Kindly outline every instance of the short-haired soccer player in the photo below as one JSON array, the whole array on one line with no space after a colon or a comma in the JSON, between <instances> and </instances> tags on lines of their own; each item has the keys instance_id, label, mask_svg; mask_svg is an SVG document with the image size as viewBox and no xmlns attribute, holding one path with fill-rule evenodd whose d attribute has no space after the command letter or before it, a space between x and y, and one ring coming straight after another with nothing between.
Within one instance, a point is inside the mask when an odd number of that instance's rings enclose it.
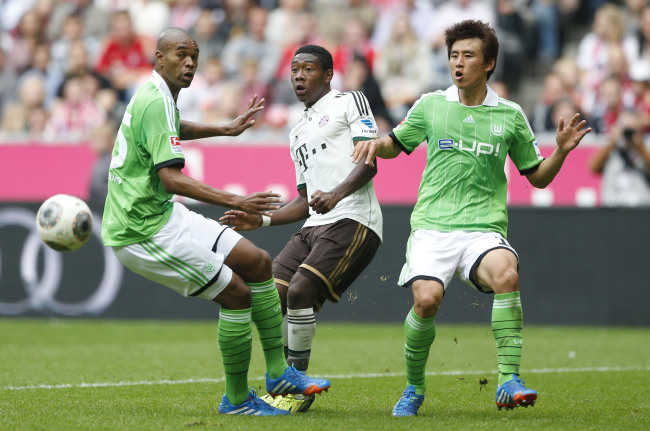
<instances>
[{"instance_id":1,"label":"short-haired soccer player","mask_svg":"<svg viewBox=\"0 0 650 431\"><path fill-rule=\"evenodd\" d=\"M405 321L405 348L407 387L391 413L395 416L414 416L425 399L425 367L435 335L435 318L446 288L454 275L481 292L494 293L491 328L497 344L499 374L495 401L499 408L533 405L538 397L536 391L525 387L519 376L523 321L518 278L518 256L507 240L506 179L504 165L507 154L534 187L544 188L555 178L567 156L591 130L577 113L567 123L561 119L556 134L557 147L547 159L542 156L525 114L517 104L497 96L486 83L494 71L499 47L494 30L481 21L467 20L451 26L445 33L451 76L454 84L446 90L422 95L409 110L406 117L389 135L357 145L352 154L354 161L372 165L375 157L394 158L402 152L409 154L423 141L427 141L427 159L416 204L411 217L411 234L408 240L406 258L399 280L399 285L412 287L414 304Z\"/></svg>"},{"instance_id":2,"label":"short-haired soccer player","mask_svg":"<svg viewBox=\"0 0 650 431\"><path fill-rule=\"evenodd\" d=\"M103 243L113 248L118 259L128 268L146 278L169 287L181 294L215 301L221 305L218 338L224 365L226 389L218 413L265 416L289 413L268 405L249 389L247 379L252 343L252 320L256 324L263 347L267 370L266 390L273 395L296 394L313 395L327 389L331 385L326 379L312 379L287 364L283 349L281 303L273 281L270 255L229 228L189 210L183 204L170 202L174 193L211 204L235 208L255 214L265 214L280 202L279 195L271 193L257 193L241 196L216 189L183 174L184 156L180 140L239 135L253 124L252 116L263 108L263 100L252 99L244 113L226 125L197 124L180 120L176 102L180 90L191 85L198 63L199 50L196 42L181 28L169 28L162 33L157 41L156 64L151 79L138 90L126 108L113 150L109 173L109 185L102 226Z\"/></svg>"},{"instance_id":3,"label":"short-haired soccer player","mask_svg":"<svg viewBox=\"0 0 650 431\"><path fill-rule=\"evenodd\" d=\"M339 303L341 296L371 261L381 243L382 229L382 217L372 180L377 171L374 166L353 163L349 156L355 144L379 136L377 126L365 96L359 91L343 92L331 88L330 83L334 73L331 53L319 46L305 45L295 52L291 67L291 79L296 96L305 106L301 119L290 133L290 149L296 172L298 196L283 208L272 212L271 216L246 214L238 211L229 211L219 221L232 225L238 230L254 229L264 225L282 225L306 219L304 225L289 241L273 262L273 271L277 288L286 307L286 336L288 363L302 371L307 371L316 328L315 309L319 310L326 300ZM307 411L314 397L303 400L296 396L274 401L272 405L284 408L293 406L294 410Z\"/></svg>"}]
</instances>

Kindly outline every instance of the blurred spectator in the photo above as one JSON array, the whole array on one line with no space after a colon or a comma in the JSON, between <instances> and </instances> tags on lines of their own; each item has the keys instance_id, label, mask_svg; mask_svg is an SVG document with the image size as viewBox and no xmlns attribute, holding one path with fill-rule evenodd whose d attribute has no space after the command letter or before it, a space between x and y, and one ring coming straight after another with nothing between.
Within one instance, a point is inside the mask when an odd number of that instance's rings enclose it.
<instances>
[{"instance_id":1,"label":"blurred spectator","mask_svg":"<svg viewBox=\"0 0 650 431\"><path fill-rule=\"evenodd\" d=\"M592 30L581 39L578 49L577 64L581 72L582 95L581 100L581 110L590 115L599 115L594 112L601 83L611 74L610 61L611 51L622 46L624 33L621 10L618 6L608 3L597 10L594 19Z\"/></svg>"},{"instance_id":2,"label":"blurred spectator","mask_svg":"<svg viewBox=\"0 0 650 431\"><path fill-rule=\"evenodd\" d=\"M397 17L403 14L407 15L412 32L422 41L428 41L432 23L435 22L435 10L432 4L429 0L402 0L396 2L381 10L371 38L373 44L376 48L381 50L391 37L394 30L394 22Z\"/></svg>"},{"instance_id":3,"label":"blurred spectator","mask_svg":"<svg viewBox=\"0 0 650 431\"><path fill-rule=\"evenodd\" d=\"M322 46L329 48L334 47L341 42L341 37L346 20L351 18L359 20L369 29L370 35L374 30L378 17L377 8L373 6L372 0L316 0L310 3L315 14L316 12L318 17L317 24L317 30L323 40Z\"/></svg>"},{"instance_id":4,"label":"blurred spectator","mask_svg":"<svg viewBox=\"0 0 650 431\"><path fill-rule=\"evenodd\" d=\"M316 18L311 11L304 10L299 13L297 18L296 31L292 32L294 39L287 44L281 54L278 68L273 81L271 90L273 103L282 103L286 105L290 105L296 103L296 97L290 80L291 66L295 52L300 47L306 45L313 44L322 46L324 42L320 36L319 29Z\"/></svg>"},{"instance_id":5,"label":"blurred spectator","mask_svg":"<svg viewBox=\"0 0 650 431\"><path fill-rule=\"evenodd\" d=\"M221 98L221 93L228 84L223 68L219 59L215 57L213 58L209 58L204 61L201 75L203 78L203 89L201 99L199 103L199 107L203 113L215 108L218 105ZM180 98L184 92L180 92L179 97Z\"/></svg>"},{"instance_id":6,"label":"blurred spectator","mask_svg":"<svg viewBox=\"0 0 650 431\"><path fill-rule=\"evenodd\" d=\"M524 60L533 60L536 56L536 48L534 40L531 36L531 30L523 15L519 11L516 6L515 0L496 0L496 32L499 39L499 55L497 59L497 65L495 69L495 78L503 81L510 88L516 91L518 90L523 70Z\"/></svg>"},{"instance_id":7,"label":"blurred spectator","mask_svg":"<svg viewBox=\"0 0 650 431\"><path fill-rule=\"evenodd\" d=\"M93 36L99 41L108 33L109 27L109 20L106 19L106 13L94 5L92 0L68 0L66 1L58 1L54 7L47 27L47 34L48 40L53 41L58 39L62 33L63 24L66 18L71 15L76 15L80 17L83 23L83 36Z\"/></svg>"},{"instance_id":8,"label":"blurred spectator","mask_svg":"<svg viewBox=\"0 0 650 431\"><path fill-rule=\"evenodd\" d=\"M87 36L83 36L83 23L79 15L72 14L66 17L63 24L61 37L53 42L50 49L52 65L53 69L61 73L65 70L65 66L69 57L71 44L78 41L84 45L86 52L92 55L96 55L99 49L100 40L91 35ZM90 61L94 61L93 57Z\"/></svg>"},{"instance_id":9,"label":"blurred spectator","mask_svg":"<svg viewBox=\"0 0 650 431\"><path fill-rule=\"evenodd\" d=\"M199 70L201 70L202 63L205 59L219 57L223 51L228 36L219 31L219 26L217 14L211 10L207 9L203 9L199 15L194 25L189 32L196 42L199 48L200 54Z\"/></svg>"},{"instance_id":10,"label":"blurred spectator","mask_svg":"<svg viewBox=\"0 0 650 431\"><path fill-rule=\"evenodd\" d=\"M151 72L153 65L150 60L151 56L147 55L144 50L143 44L139 37L134 33L130 16L127 11L118 11L111 16L111 32L105 41L96 66L96 71L108 79L111 83L112 87L119 91L121 100L126 101L131 97L127 91L133 86L144 76L148 76Z\"/></svg>"},{"instance_id":11,"label":"blurred spectator","mask_svg":"<svg viewBox=\"0 0 650 431\"><path fill-rule=\"evenodd\" d=\"M22 73L28 68L33 57L35 48L40 44L45 43L45 35L43 29L44 20L34 9L30 9L23 14L16 28L12 33L11 46L8 56L11 60L10 65L17 72Z\"/></svg>"},{"instance_id":12,"label":"blurred spectator","mask_svg":"<svg viewBox=\"0 0 650 431\"><path fill-rule=\"evenodd\" d=\"M640 23L637 31L627 36L625 40L626 46L626 52L630 65L642 60L650 62L650 6L646 5L642 9L639 16Z\"/></svg>"},{"instance_id":13,"label":"blurred spectator","mask_svg":"<svg viewBox=\"0 0 650 431\"><path fill-rule=\"evenodd\" d=\"M258 73L258 80L265 83L270 83L275 73L279 59L279 51L277 47L265 38L265 29L267 21L267 11L260 7L254 7L249 10L248 15L247 31L243 34L232 38L226 43L222 56L222 63L229 79L238 79L239 73L245 60L249 58L256 58L259 64Z\"/></svg>"},{"instance_id":14,"label":"blurred spectator","mask_svg":"<svg viewBox=\"0 0 650 431\"><path fill-rule=\"evenodd\" d=\"M73 76L66 77L63 90L63 99L57 102L52 109L49 121L46 126L46 133L50 139L54 137L58 140L60 138L68 139L72 141L79 141L87 138L90 131L94 128L104 123L107 119L105 111L99 105L88 93L84 91L84 76Z\"/></svg>"},{"instance_id":15,"label":"blurred spectator","mask_svg":"<svg viewBox=\"0 0 650 431\"><path fill-rule=\"evenodd\" d=\"M9 102L14 100L16 93L16 83L17 75L11 68L7 66L5 52L0 47L0 118L2 118L4 108Z\"/></svg>"},{"instance_id":16,"label":"blurred spectator","mask_svg":"<svg viewBox=\"0 0 650 431\"><path fill-rule=\"evenodd\" d=\"M200 0L173 0L171 7L171 12L170 16L169 27L177 27L188 30L193 26L201 13Z\"/></svg>"},{"instance_id":17,"label":"blurred spectator","mask_svg":"<svg viewBox=\"0 0 650 431\"><path fill-rule=\"evenodd\" d=\"M429 90L432 86L430 70L431 60L429 44L418 38L411 28L409 17L406 13L400 13L394 18L392 34L378 54L375 75L381 86L382 93L387 106L393 118L403 118L411 106L421 95Z\"/></svg>"},{"instance_id":18,"label":"blurred spectator","mask_svg":"<svg viewBox=\"0 0 650 431\"><path fill-rule=\"evenodd\" d=\"M289 44L297 38L293 33L300 30L296 26L300 12L306 9L306 0L279 0L279 7L269 11L267 23L265 29L265 39L275 46L278 50L282 51Z\"/></svg>"},{"instance_id":19,"label":"blurred spectator","mask_svg":"<svg viewBox=\"0 0 650 431\"><path fill-rule=\"evenodd\" d=\"M223 0L223 18L220 22L219 31L223 38L226 40L242 35L247 32L249 17L249 10L254 7L253 0Z\"/></svg>"},{"instance_id":20,"label":"blurred spectator","mask_svg":"<svg viewBox=\"0 0 650 431\"><path fill-rule=\"evenodd\" d=\"M599 87L598 102L592 111L590 125L596 133L609 133L611 129L617 121L619 115L624 109L622 89L622 85L619 79L614 76L610 76L603 81Z\"/></svg>"},{"instance_id":21,"label":"blurred spectator","mask_svg":"<svg viewBox=\"0 0 650 431\"><path fill-rule=\"evenodd\" d=\"M45 95L44 106L48 109L50 108L63 79L63 74L52 66L50 59L50 52L49 47L45 44L39 44L34 48L28 69L19 77L20 82L27 77L35 74L41 77L45 85Z\"/></svg>"},{"instance_id":22,"label":"blurred spectator","mask_svg":"<svg viewBox=\"0 0 650 431\"><path fill-rule=\"evenodd\" d=\"M353 60L355 54L363 57L372 74L373 73L376 54L376 51L370 42L369 37L369 30L361 20L354 18L350 18L345 21L341 42L332 52L335 71L344 76L349 63ZM332 84L336 89L336 84L333 80Z\"/></svg>"},{"instance_id":23,"label":"blurred spectator","mask_svg":"<svg viewBox=\"0 0 650 431\"><path fill-rule=\"evenodd\" d=\"M624 0L623 15L623 25L627 35L636 35L641 26L641 22L642 12L647 3L647 0Z\"/></svg>"},{"instance_id":24,"label":"blurred spectator","mask_svg":"<svg viewBox=\"0 0 650 431\"><path fill-rule=\"evenodd\" d=\"M533 129L536 133L555 130L551 121L551 114L553 106L561 99L566 97L566 91L564 82L558 73L552 72L545 76L543 89L539 99L535 104L531 121Z\"/></svg>"},{"instance_id":25,"label":"blurred spectator","mask_svg":"<svg viewBox=\"0 0 650 431\"><path fill-rule=\"evenodd\" d=\"M608 207L621 206L629 207L650 205L650 149L644 141L641 119L635 111L626 111L621 114L616 125L608 136L606 143L593 157L589 163L592 171L603 175L601 189L601 204Z\"/></svg>"},{"instance_id":26,"label":"blurred spectator","mask_svg":"<svg viewBox=\"0 0 650 431\"><path fill-rule=\"evenodd\" d=\"M0 128L5 133L13 134L30 133L31 117L34 110L44 110L45 88L43 78L37 75L32 75L21 81L19 88L19 98L5 107Z\"/></svg>"},{"instance_id":27,"label":"blurred spectator","mask_svg":"<svg viewBox=\"0 0 650 431\"><path fill-rule=\"evenodd\" d=\"M545 125L545 131L549 133L554 133L557 131L560 119L564 118L565 125L579 110L578 106L569 98L561 98L554 102L550 108L549 116ZM591 127L591 124L587 125Z\"/></svg>"},{"instance_id":28,"label":"blurred spectator","mask_svg":"<svg viewBox=\"0 0 650 431\"><path fill-rule=\"evenodd\" d=\"M108 172L112 156L112 151L116 136L117 130L116 126L109 121L93 128L90 132L88 140L91 148L97 157L92 169L89 190L88 204L92 207L103 208L107 193L108 183Z\"/></svg>"},{"instance_id":29,"label":"blurred spectator","mask_svg":"<svg viewBox=\"0 0 650 431\"><path fill-rule=\"evenodd\" d=\"M650 62L646 60L639 60L630 67L630 80L634 98L633 108L639 113L643 127L645 133L650 133Z\"/></svg>"},{"instance_id":30,"label":"blurred spectator","mask_svg":"<svg viewBox=\"0 0 650 431\"><path fill-rule=\"evenodd\" d=\"M17 27L20 20L24 13L34 7L35 0L3 0L0 4L0 18L1 28L3 32L11 32Z\"/></svg>"},{"instance_id":31,"label":"blurred spectator","mask_svg":"<svg viewBox=\"0 0 650 431\"><path fill-rule=\"evenodd\" d=\"M565 95L578 105L580 105L581 95L581 83L580 79L581 77L580 70L578 67L576 59L570 56L565 56L555 61L552 68L552 73L556 74L563 80Z\"/></svg>"},{"instance_id":32,"label":"blurred spectator","mask_svg":"<svg viewBox=\"0 0 650 431\"><path fill-rule=\"evenodd\" d=\"M254 57L244 58L242 64L237 82L240 86L240 105L237 112L244 111L249 102L255 94L258 96L258 100L263 98L269 101L269 84L259 79L260 75L259 70L259 65L258 60ZM260 120L256 122L254 127L258 127L263 121L263 115Z\"/></svg>"},{"instance_id":33,"label":"blurred spectator","mask_svg":"<svg viewBox=\"0 0 650 431\"><path fill-rule=\"evenodd\" d=\"M560 13L560 5L567 3L557 0L533 0L530 6L530 8L534 16L535 25L537 30L537 54L541 64L547 64L554 61L560 56L562 43L562 33ZM571 9L578 6L568 7Z\"/></svg>"},{"instance_id":34,"label":"blurred spectator","mask_svg":"<svg viewBox=\"0 0 650 431\"><path fill-rule=\"evenodd\" d=\"M429 70L433 75L434 85L434 89L448 88L452 83L449 71L448 55L444 37L444 32L446 28L456 23L467 19L480 20L487 23L494 28L496 25L496 15L493 7L485 0L448 0L438 6L433 21L430 26L430 30L428 38L433 48L433 63Z\"/></svg>"},{"instance_id":35,"label":"blurred spectator","mask_svg":"<svg viewBox=\"0 0 650 431\"><path fill-rule=\"evenodd\" d=\"M147 41L147 45L155 48L155 44L161 32L170 26L170 11L169 2L164 0L130 0L128 6L128 10L132 19L133 23L134 32L143 38Z\"/></svg>"},{"instance_id":36,"label":"blurred spectator","mask_svg":"<svg viewBox=\"0 0 650 431\"><path fill-rule=\"evenodd\" d=\"M365 94L378 127L381 133L387 133L391 131L393 127L397 125L394 119L403 117L393 117L389 111L383 98L380 86L373 76L363 56L355 55L347 68L343 81L343 91L360 91Z\"/></svg>"}]
</instances>

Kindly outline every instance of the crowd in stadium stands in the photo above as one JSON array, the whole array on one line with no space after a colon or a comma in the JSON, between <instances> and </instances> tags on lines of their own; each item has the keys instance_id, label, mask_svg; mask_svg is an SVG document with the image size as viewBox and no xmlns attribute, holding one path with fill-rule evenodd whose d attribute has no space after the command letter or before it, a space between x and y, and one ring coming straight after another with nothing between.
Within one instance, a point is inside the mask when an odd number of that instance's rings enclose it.
<instances>
[{"instance_id":1,"label":"crowd in stadium stands","mask_svg":"<svg viewBox=\"0 0 650 431\"><path fill-rule=\"evenodd\" d=\"M309 43L324 45L334 55L335 73L333 86L341 90L364 90L383 133L399 122L420 94L451 85L442 31L451 23L468 18L485 20L497 29L501 45L498 67L489 84L499 93L523 104L537 134L555 130L558 117L578 110L598 133L608 133L622 110L634 109L642 115L646 131L650 131L650 7L647 0L621 0L616 4L600 0L2 0L0 10L0 141L33 140L44 142L85 142L95 127L119 123L125 105L133 93L151 74L157 37L164 28L173 26L187 29L200 46L199 70L191 87L181 92L178 103L182 119L215 122L232 118L254 93L265 97L267 107L254 129L241 139L256 140L282 139L301 108L294 96L288 77L291 59L296 48ZM539 90L523 88L522 81L536 76Z\"/></svg>"}]
</instances>

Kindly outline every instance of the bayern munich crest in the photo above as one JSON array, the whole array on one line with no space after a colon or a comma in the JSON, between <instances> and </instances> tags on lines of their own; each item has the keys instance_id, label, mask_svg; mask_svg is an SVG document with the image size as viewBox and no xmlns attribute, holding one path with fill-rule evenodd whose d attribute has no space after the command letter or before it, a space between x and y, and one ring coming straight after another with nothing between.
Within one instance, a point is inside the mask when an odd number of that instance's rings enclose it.
<instances>
[{"instance_id":1,"label":"bayern munich crest","mask_svg":"<svg viewBox=\"0 0 650 431\"><path fill-rule=\"evenodd\" d=\"M318 124L318 126L322 128L323 127L329 122L329 117L328 115L324 115L320 120Z\"/></svg>"}]
</instances>

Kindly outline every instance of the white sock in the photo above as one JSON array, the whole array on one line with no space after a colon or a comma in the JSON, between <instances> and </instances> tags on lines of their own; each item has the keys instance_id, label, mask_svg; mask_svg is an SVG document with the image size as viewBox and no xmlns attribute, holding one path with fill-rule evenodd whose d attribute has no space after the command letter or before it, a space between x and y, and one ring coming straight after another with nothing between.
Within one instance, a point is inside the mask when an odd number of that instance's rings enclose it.
<instances>
[{"instance_id":1,"label":"white sock","mask_svg":"<svg viewBox=\"0 0 650 431\"><path fill-rule=\"evenodd\" d=\"M288 356L288 365L294 365L299 371L306 371L308 367L311 350L311 346L316 330L315 316L312 308L304 308L306 309L287 310L288 347L289 347Z\"/></svg>"}]
</instances>

